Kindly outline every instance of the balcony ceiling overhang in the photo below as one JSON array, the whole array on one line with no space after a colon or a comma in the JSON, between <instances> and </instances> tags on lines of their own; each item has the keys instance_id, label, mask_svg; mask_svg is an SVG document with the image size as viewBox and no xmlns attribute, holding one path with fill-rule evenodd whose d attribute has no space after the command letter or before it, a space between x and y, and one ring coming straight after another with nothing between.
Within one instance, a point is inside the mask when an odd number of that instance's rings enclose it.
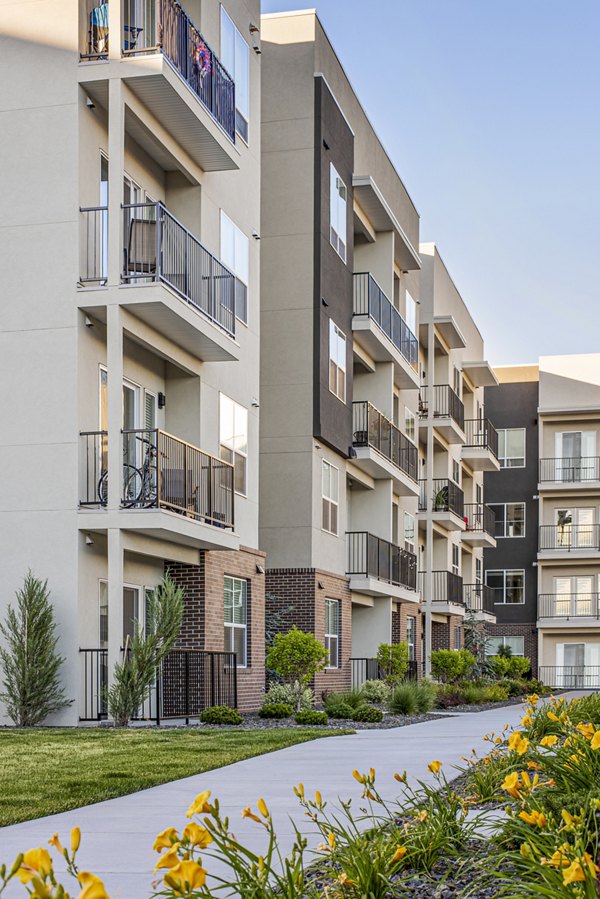
<instances>
[{"instance_id":1,"label":"balcony ceiling overhang","mask_svg":"<svg viewBox=\"0 0 600 899\"><path fill-rule=\"evenodd\" d=\"M485 360L462 363L462 367L463 371L475 387L487 387L498 386L498 380L489 362Z\"/></svg>"},{"instance_id":2,"label":"balcony ceiling overhang","mask_svg":"<svg viewBox=\"0 0 600 899\"><path fill-rule=\"evenodd\" d=\"M395 252L396 260L403 270L419 270L421 266L420 257L372 177L368 175L353 175L353 191L359 205L364 212L373 228L377 232L394 231L395 239Z\"/></svg>"},{"instance_id":3,"label":"balcony ceiling overhang","mask_svg":"<svg viewBox=\"0 0 600 899\"><path fill-rule=\"evenodd\" d=\"M437 329L450 349L462 349L466 347L466 341L455 319L452 315L446 315L442 316L434 316L434 324Z\"/></svg>"}]
</instances>

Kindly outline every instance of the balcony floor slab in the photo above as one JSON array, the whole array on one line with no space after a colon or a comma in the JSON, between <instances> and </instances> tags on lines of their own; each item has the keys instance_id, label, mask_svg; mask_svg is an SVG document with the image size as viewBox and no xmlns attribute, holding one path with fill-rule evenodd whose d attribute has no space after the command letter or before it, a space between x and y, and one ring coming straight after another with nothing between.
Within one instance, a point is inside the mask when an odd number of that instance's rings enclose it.
<instances>
[{"instance_id":1,"label":"balcony floor slab","mask_svg":"<svg viewBox=\"0 0 600 899\"><path fill-rule=\"evenodd\" d=\"M394 585L382 580L371 577L365 577L357 575L349 575L349 585L351 591L369 596L393 598L398 601L408 603L418 604L420 599L420 595L418 591L409 589L408 587L398 585Z\"/></svg>"},{"instance_id":2,"label":"balcony floor slab","mask_svg":"<svg viewBox=\"0 0 600 899\"><path fill-rule=\"evenodd\" d=\"M484 448L463 446L461 452L461 459L474 471L480 471L487 472L500 470L500 464L496 456L489 450Z\"/></svg>"},{"instance_id":3,"label":"balcony floor slab","mask_svg":"<svg viewBox=\"0 0 600 899\"><path fill-rule=\"evenodd\" d=\"M356 456L353 461L360 470L364 471L376 480L389 479L393 481L395 494L405 496L418 496L419 492L418 483L396 466L385 456L370 446L355 446Z\"/></svg>"},{"instance_id":4,"label":"balcony floor slab","mask_svg":"<svg viewBox=\"0 0 600 899\"><path fill-rule=\"evenodd\" d=\"M352 322L352 329L358 340L374 361L379 362L392 362L394 366L395 383L402 389L418 389L420 385L419 374L386 335L370 317L354 315Z\"/></svg>"},{"instance_id":5,"label":"balcony floor slab","mask_svg":"<svg viewBox=\"0 0 600 899\"><path fill-rule=\"evenodd\" d=\"M94 533L104 533L113 528L200 550L215 550L234 551L239 549L240 540L238 535L226 528L220 528L164 509L131 509L111 510L83 509L78 512L78 530Z\"/></svg>"}]
</instances>

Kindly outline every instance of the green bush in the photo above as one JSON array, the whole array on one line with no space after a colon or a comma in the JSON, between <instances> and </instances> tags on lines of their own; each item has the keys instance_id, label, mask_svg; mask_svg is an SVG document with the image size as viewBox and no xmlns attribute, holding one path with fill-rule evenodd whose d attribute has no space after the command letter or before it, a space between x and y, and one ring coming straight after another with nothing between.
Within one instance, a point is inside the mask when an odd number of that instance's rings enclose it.
<instances>
[{"instance_id":1,"label":"green bush","mask_svg":"<svg viewBox=\"0 0 600 899\"><path fill-rule=\"evenodd\" d=\"M353 714L353 720L357 722L370 723L377 723L383 721L383 714L382 710L373 706L365 705L355 710Z\"/></svg>"},{"instance_id":2,"label":"green bush","mask_svg":"<svg viewBox=\"0 0 600 899\"><path fill-rule=\"evenodd\" d=\"M500 684L496 684L484 688L485 702L504 702L508 700L509 696L509 692L507 688Z\"/></svg>"},{"instance_id":3,"label":"green bush","mask_svg":"<svg viewBox=\"0 0 600 899\"><path fill-rule=\"evenodd\" d=\"M301 708L302 693L318 672L323 670L328 660L328 653L324 646L311 633L303 632L294 626L286 633L279 633L275 635L273 643L267 652L266 667L277 674L294 692L294 707L298 712Z\"/></svg>"},{"instance_id":4,"label":"green bush","mask_svg":"<svg viewBox=\"0 0 600 899\"><path fill-rule=\"evenodd\" d=\"M222 705L206 708L200 715L200 721L207 724L228 725L241 725L243 721L241 714L236 710Z\"/></svg>"},{"instance_id":5,"label":"green bush","mask_svg":"<svg viewBox=\"0 0 600 899\"><path fill-rule=\"evenodd\" d=\"M530 659L527 657L512 656L509 661L509 676L515 678L523 678L530 672L531 666Z\"/></svg>"},{"instance_id":6,"label":"green bush","mask_svg":"<svg viewBox=\"0 0 600 899\"><path fill-rule=\"evenodd\" d=\"M396 644L389 644L383 643L379 645L377 653L377 660L381 674L389 685L394 685L402 682L408 673L409 663L408 645L404 642Z\"/></svg>"},{"instance_id":7,"label":"green bush","mask_svg":"<svg viewBox=\"0 0 600 899\"><path fill-rule=\"evenodd\" d=\"M416 714L418 709L417 700L417 694L415 688L415 684L411 682L406 682L395 687L392 691L389 701L389 709L392 714L399 715L412 715Z\"/></svg>"},{"instance_id":8,"label":"green bush","mask_svg":"<svg viewBox=\"0 0 600 899\"><path fill-rule=\"evenodd\" d=\"M447 650L436 650L431 653L431 665L432 673L435 678L444 682L455 682L467 676L476 664L476 657L466 649L462 649L457 651Z\"/></svg>"},{"instance_id":9,"label":"green bush","mask_svg":"<svg viewBox=\"0 0 600 899\"><path fill-rule=\"evenodd\" d=\"M509 676L511 662L511 658L498 655L490 657L488 660L496 677L500 679Z\"/></svg>"},{"instance_id":10,"label":"green bush","mask_svg":"<svg viewBox=\"0 0 600 899\"><path fill-rule=\"evenodd\" d=\"M446 709L461 705L465 702L462 688L455 684L438 684L436 690L437 694L436 699L437 708Z\"/></svg>"},{"instance_id":11,"label":"green bush","mask_svg":"<svg viewBox=\"0 0 600 899\"><path fill-rule=\"evenodd\" d=\"M529 683L522 680L510 678L500 680L500 685L507 690L510 697L514 697L523 695L532 691Z\"/></svg>"},{"instance_id":12,"label":"green bush","mask_svg":"<svg viewBox=\"0 0 600 899\"><path fill-rule=\"evenodd\" d=\"M337 704L327 705L325 707L326 714L333 719L352 719L356 710L346 702L338 702Z\"/></svg>"},{"instance_id":13,"label":"green bush","mask_svg":"<svg viewBox=\"0 0 600 899\"><path fill-rule=\"evenodd\" d=\"M266 692L264 698L264 705L284 703L294 707L297 699L297 690L292 686L282 683L272 683ZM301 710L310 709L314 706L314 692L308 687L302 690L300 701L300 706Z\"/></svg>"},{"instance_id":14,"label":"green bush","mask_svg":"<svg viewBox=\"0 0 600 899\"><path fill-rule=\"evenodd\" d=\"M471 684L466 684L461 687L462 699L463 703L468 704L468 705L485 703L487 701L486 697L487 687L484 687L478 684L473 683Z\"/></svg>"},{"instance_id":15,"label":"green bush","mask_svg":"<svg viewBox=\"0 0 600 899\"><path fill-rule=\"evenodd\" d=\"M291 717L293 713L293 706L286 703L265 703L259 711L259 717L269 719L282 719Z\"/></svg>"},{"instance_id":16,"label":"green bush","mask_svg":"<svg viewBox=\"0 0 600 899\"><path fill-rule=\"evenodd\" d=\"M328 724L328 713L315 710L304 710L296 713L295 718L296 723L302 725L315 725L319 726Z\"/></svg>"},{"instance_id":17,"label":"green bush","mask_svg":"<svg viewBox=\"0 0 600 899\"><path fill-rule=\"evenodd\" d=\"M341 704L348 705L354 710L365 704L365 699L362 692L354 690L343 692L330 692L324 696L324 707L326 711Z\"/></svg>"},{"instance_id":18,"label":"green bush","mask_svg":"<svg viewBox=\"0 0 600 899\"><path fill-rule=\"evenodd\" d=\"M416 687L415 695L417 707L417 711L422 714L428 713L435 707L437 695L436 685L430 680L425 679L415 685Z\"/></svg>"},{"instance_id":19,"label":"green bush","mask_svg":"<svg viewBox=\"0 0 600 899\"><path fill-rule=\"evenodd\" d=\"M385 703L389 700L391 689L385 681L379 680L366 680L361 689L361 693L366 701L372 703L377 703L381 704Z\"/></svg>"}]
</instances>

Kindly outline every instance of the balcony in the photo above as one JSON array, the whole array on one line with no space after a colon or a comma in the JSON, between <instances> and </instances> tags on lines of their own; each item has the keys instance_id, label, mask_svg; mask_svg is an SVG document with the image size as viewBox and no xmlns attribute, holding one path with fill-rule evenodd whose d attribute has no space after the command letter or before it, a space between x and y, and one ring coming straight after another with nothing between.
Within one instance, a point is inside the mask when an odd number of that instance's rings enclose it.
<instances>
[{"instance_id":1,"label":"balcony","mask_svg":"<svg viewBox=\"0 0 600 899\"><path fill-rule=\"evenodd\" d=\"M417 496L418 492L417 476L418 466L418 452L416 446L387 418L371 404L365 401L353 402L353 446L356 454L354 464L375 479L393 479L396 494Z\"/></svg>"},{"instance_id":2,"label":"balcony","mask_svg":"<svg viewBox=\"0 0 600 899\"><path fill-rule=\"evenodd\" d=\"M476 547L496 548L495 529L495 516L491 508L487 505L483 503L468 503L464 505L464 517L466 528L462 535L462 541Z\"/></svg>"},{"instance_id":3,"label":"balcony","mask_svg":"<svg viewBox=\"0 0 600 899\"><path fill-rule=\"evenodd\" d=\"M432 496L427 496L427 480L420 480L419 512L431 514L433 521L440 523L448 530L466 530L465 516L464 493L456 483L448 479L432 479Z\"/></svg>"},{"instance_id":4,"label":"balcony","mask_svg":"<svg viewBox=\"0 0 600 899\"><path fill-rule=\"evenodd\" d=\"M600 627L600 604L599 599L600 595L596 592L580 592L582 593L550 594L539 594L538 599L538 622L542 619L549 619L542 622L542 627L576 627L589 626Z\"/></svg>"},{"instance_id":5,"label":"balcony","mask_svg":"<svg viewBox=\"0 0 600 899\"><path fill-rule=\"evenodd\" d=\"M418 368L418 341L397 310L370 273L354 273L353 331L360 335L360 342L376 362L393 362L396 382L402 388L415 388L419 387Z\"/></svg>"},{"instance_id":6,"label":"balcony","mask_svg":"<svg viewBox=\"0 0 600 899\"><path fill-rule=\"evenodd\" d=\"M230 361L238 358L235 341L236 303L245 304L245 286L180 223L161 202L123 205L123 242L121 282L132 290L122 291L113 299L142 321L204 361ZM108 212L106 207L81 208L80 265L80 286L88 288L106 288L108 272ZM104 303L111 303L111 297L80 297L80 305L102 319L106 316L103 308L94 306L101 298Z\"/></svg>"},{"instance_id":7,"label":"balcony","mask_svg":"<svg viewBox=\"0 0 600 899\"><path fill-rule=\"evenodd\" d=\"M575 524L568 522L560 525L540 525L539 530L538 558L555 558L588 557L597 558L600 553L600 526L596 524Z\"/></svg>"},{"instance_id":8,"label":"balcony","mask_svg":"<svg viewBox=\"0 0 600 899\"><path fill-rule=\"evenodd\" d=\"M232 465L162 430L123 430L123 460L120 489L120 507L115 518L109 507L108 432L81 432L81 493L80 506L83 511L80 526L86 530L104 530L113 526L200 548L237 548L238 538L234 536L234 470Z\"/></svg>"},{"instance_id":9,"label":"balcony","mask_svg":"<svg viewBox=\"0 0 600 899\"><path fill-rule=\"evenodd\" d=\"M483 584L463 584L463 599L466 610L477 617L490 622L495 622L496 618L494 602L494 593L493 589Z\"/></svg>"},{"instance_id":10,"label":"balcony","mask_svg":"<svg viewBox=\"0 0 600 899\"><path fill-rule=\"evenodd\" d=\"M578 666L538 666L538 678L548 687L579 690L588 689L600 690L600 666L582 665Z\"/></svg>"},{"instance_id":11,"label":"balcony","mask_svg":"<svg viewBox=\"0 0 600 899\"><path fill-rule=\"evenodd\" d=\"M463 403L450 385L422 386L419 401L419 416L423 422L431 422L441 435L451 444L464 444L466 435L464 430L465 424Z\"/></svg>"},{"instance_id":12,"label":"balcony","mask_svg":"<svg viewBox=\"0 0 600 899\"><path fill-rule=\"evenodd\" d=\"M461 451L462 460L467 463L473 471L497 471L501 468L498 459L498 435L496 430L488 419L468 419L464 421L465 441Z\"/></svg>"},{"instance_id":13,"label":"balcony","mask_svg":"<svg viewBox=\"0 0 600 899\"><path fill-rule=\"evenodd\" d=\"M416 555L389 542L366 532L347 532L347 575L350 579L350 589L356 592L374 596L391 597L398 600L417 603L419 599L416 589L417 583L417 562Z\"/></svg>"},{"instance_id":14,"label":"balcony","mask_svg":"<svg viewBox=\"0 0 600 899\"><path fill-rule=\"evenodd\" d=\"M80 81L92 98L106 108L107 80L114 75L109 68L116 63L119 67L118 74L150 113L172 134L184 150L207 172L238 168L235 148L236 116L234 81L177 0L147 0L143 3L124 3L122 7L122 33L120 40L121 60L109 60L109 42L114 38L110 31L109 12L110 4L101 0L84 0L81 62L106 61L106 66L83 66L80 71Z\"/></svg>"},{"instance_id":15,"label":"balcony","mask_svg":"<svg viewBox=\"0 0 600 899\"><path fill-rule=\"evenodd\" d=\"M583 457L541 458L539 464L539 479L540 489L549 488L567 491L580 491L586 488L596 490L600 489L600 457Z\"/></svg>"},{"instance_id":16,"label":"balcony","mask_svg":"<svg viewBox=\"0 0 600 899\"><path fill-rule=\"evenodd\" d=\"M444 570L431 571L431 595L427 595L425 589L426 576L424 572L419 572L419 583L423 601L431 604L431 610L442 615L464 615L465 609L463 594L463 578L452 572Z\"/></svg>"}]
</instances>

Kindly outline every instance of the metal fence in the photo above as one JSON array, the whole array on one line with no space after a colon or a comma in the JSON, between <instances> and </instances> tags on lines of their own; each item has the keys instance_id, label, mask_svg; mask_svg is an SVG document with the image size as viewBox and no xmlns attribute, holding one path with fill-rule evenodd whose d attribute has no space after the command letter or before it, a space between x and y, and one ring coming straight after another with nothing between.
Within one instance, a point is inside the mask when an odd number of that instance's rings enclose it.
<instances>
[{"instance_id":1,"label":"metal fence","mask_svg":"<svg viewBox=\"0 0 600 899\"><path fill-rule=\"evenodd\" d=\"M539 594L538 599L538 618L578 618L587 617L600 618L599 592L582 592L580 593L556 594Z\"/></svg>"},{"instance_id":2,"label":"metal fence","mask_svg":"<svg viewBox=\"0 0 600 899\"><path fill-rule=\"evenodd\" d=\"M415 482L417 478L418 466L418 452L416 447L392 422L367 401L355 401L353 405L353 446L371 446L388 459L398 468L410 477Z\"/></svg>"},{"instance_id":3,"label":"metal fence","mask_svg":"<svg viewBox=\"0 0 600 899\"><path fill-rule=\"evenodd\" d=\"M419 509L422 511L445 512L451 512L455 514L460 518L464 518L465 511L464 498L464 494L461 488L451 480L447 479L433 479L432 484L432 496L429 503L426 492L427 482L424 480L420 481L421 487L419 501Z\"/></svg>"},{"instance_id":4,"label":"metal fence","mask_svg":"<svg viewBox=\"0 0 600 899\"><path fill-rule=\"evenodd\" d=\"M495 516L493 510L487 505L483 503L468 503L464 505L464 515L467 532L483 532L493 537L495 534Z\"/></svg>"},{"instance_id":5,"label":"metal fence","mask_svg":"<svg viewBox=\"0 0 600 899\"><path fill-rule=\"evenodd\" d=\"M389 542L366 532L347 532L347 576L371 577L398 586L402 586L412 590L416 590L417 578L417 560L415 554Z\"/></svg>"},{"instance_id":6,"label":"metal fence","mask_svg":"<svg viewBox=\"0 0 600 899\"><path fill-rule=\"evenodd\" d=\"M390 340L415 371L418 366L418 341L398 311L391 302L372 275L368 273L354 273L354 316L367 316L372 319Z\"/></svg>"},{"instance_id":7,"label":"metal fence","mask_svg":"<svg viewBox=\"0 0 600 899\"><path fill-rule=\"evenodd\" d=\"M568 689L600 689L600 666L593 666L584 665L580 666L538 666L538 678L547 686Z\"/></svg>"},{"instance_id":8,"label":"metal fence","mask_svg":"<svg viewBox=\"0 0 600 899\"><path fill-rule=\"evenodd\" d=\"M582 483L600 480L600 457L591 457L555 458L541 458L539 465L539 482L572 483Z\"/></svg>"},{"instance_id":9,"label":"metal fence","mask_svg":"<svg viewBox=\"0 0 600 899\"><path fill-rule=\"evenodd\" d=\"M79 283L84 286L106 286L108 273L108 208L104 206L80 208L80 254Z\"/></svg>"},{"instance_id":10,"label":"metal fence","mask_svg":"<svg viewBox=\"0 0 600 899\"><path fill-rule=\"evenodd\" d=\"M367 680L383 680L385 675L376 658L350 658L351 672L351 682L353 690L359 690ZM409 660L408 665L408 669L405 680L418 680L420 676L421 666L417 660Z\"/></svg>"},{"instance_id":11,"label":"metal fence","mask_svg":"<svg viewBox=\"0 0 600 899\"><path fill-rule=\"evenodd\" d=\"M462 430L465 424L463 403L449 384L430 386L425 385L421 387L419 401L419 413L421 417L450 417Z\"/></svg>"},{"instance_id":12,"label":"metal fence","mask_svg":"<svg viewBox=\"0 0 600 899\"><path fill-rule=\"evenodd\" d=\"M560 525L540 525L539 530L539 550L583 551L588 550L596 552L600 549L600 526L596 524L580 524L567 522Z\"/></svg>"},{"instance_id":13,"label":"metal fence","mask_svg":"<svg viewBox=\"0 0 600 899\"><path fill-rule=\"evenodd\" d=\"M463 590L463 581L462 577L452 572L446 571L433 571L431 582L431 595L427 596L425 590L425 572L419 572L419 588L423 599L426 601L464 605Z\"/></svg>"},{"instance_id":14,"label":"metal fence","mask_svg":"<svg viewBox=\"0 0 600 899\"><path fill-rule=\"evenodd\" d=\"M494 592L492 588L486 585L479 583L473 584L463 584L463 598L466 609L471 612L485 612L489 614L495 614L494 599Z\"/></svg>"},{"instance_id":15,"label":"metal fence","mask_svg":"<svg viewBox=\"0 0 600 899\"><path fill-rule=\"evenodd\" d=\"M464 423L465 437L466 435L465 447L476 447L489 450L496 458L498 454L498 435L495 428L487 418L480 418L478 419L466 419Z\"/></svg>"},{"instance_id":16,"label":"metal fence","mask_svg":"<svg viewBox=\"0 0 600 899\"><path fill-rule=\"evenodd\" d=\"M80 465L81 479L80 506L106 506L108 499L108 431L92 431L90 432L80 432L81 442L81 458Z\"/></svg>"},{"instance_id":17,"label":"metal fence","mask_svg":"<svg viewBox=\"0 0 600 899\"><path fill-rule=\"evenodd\" d=\"M98 721L107 717L106 696L108 685L108 650L100 648L88 648L79 650L82 661L82 693L79 720L84 721Z\"/></svg>"}]
</instances>

